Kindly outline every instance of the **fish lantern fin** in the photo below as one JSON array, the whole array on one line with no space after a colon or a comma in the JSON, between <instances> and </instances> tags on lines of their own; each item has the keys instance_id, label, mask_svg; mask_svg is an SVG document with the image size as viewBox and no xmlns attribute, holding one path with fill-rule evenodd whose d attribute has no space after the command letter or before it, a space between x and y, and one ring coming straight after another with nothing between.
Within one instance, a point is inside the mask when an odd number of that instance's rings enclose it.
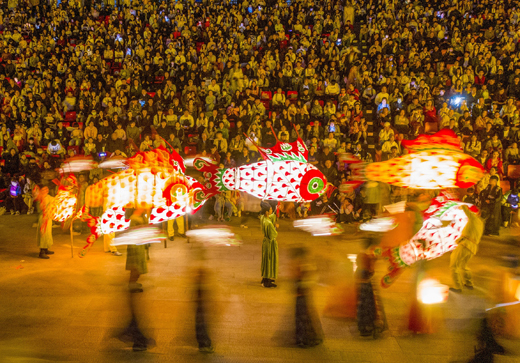
<instances>
[{"instance_id":1,"label":"fish lantern fin","mask_svg":"<svg viewBox=\"0 0 520 363\"><path fill-rule=\"evenodd\" d=\"M394 281L398 278L405 268L409 266L401 259L400 254L400 246L390 248L383 248L379 247L373 248L369 251L376 257L381 257L387 261L388 265L387 274L381 279L381 283L382 287L387 288L392 285Z\"/></svg>"},{"instance_id":2,"label":"fish lantern fin","mask_svg":"<svg viewBox=\"0 0 520 363\"><path fill-rule=\"evenodd\" d=\"M296 161L304 163L308 163L308 150L305 144L299 136L298 139L291 143L278 141L274 146L270 147L261 147L257 145L258 150L262 157L267 161L275 162L284 161Z\"/></svg>"},{"instance_id":3,"label":"fish lantern fin","mask_svg":"<svg viewBox=\"0 0 520 363\"><path fill-rule=\"evenodd\" d=\"M402 144L410 153L417 152L428 149L441 149L457 151L462 151L461 148L460 141L457 136L452 130L448 129L444 129L432 135L419 135L416 139L412 140L402 140Z\"/></svg>"},{"instance_id":4,"label":"fish lantern fin","mask_svg":"<svg viewBox=\"0 0 520 363\"><path fill-rule=\"evenodd\" d=\"M223 183L222 179L225 169L219 168L217 163L201 158L195 158L194 162L194 166L196 170L202 172L205 180L203 187L203 192L205 193L205 197L208 198L215 195L228 190Z\"/></svg>"},{"instance_id":5,"label":"fish lantern fin","mask_svg":"<svg viewBox=\"0 0 520 363\"><path fill-rule=\"evenodd\" d=\"M88 251L89 251L93 244L102 234L100 227L101 219L100 217L95 217L86 212L86 207L83 207L80 214L81 216L81 220L86 223L89 229L90 229L90 233L86 240L87 244L83 247L79 253L79 257L85 257Z\"/></svg>"},{"instance_id":6,"label":"fish lantern fin","mask_svg":"<svg viewBox=\"0 0 520 363\"><path fill-rule=\"evenodd\" d=\"M482 166L478 161L471 157L469 157L459 163L460 165L456 175L456 186L460 188L468 188L472 186L481 180L484 175L484 170Z\"/></svg>"},{"instance_id":7,"label":"fish lantern fin","mask_svg":"<svg viewBox=\"0 0 520 363\"><path fill-rule=\"evenodd\" d=\"M165 167L172 168L182 174L185 174L185 170L186 170L184 162L181 156L174 150L170 153L163 145L150 151L136 153L133 157L127 159L126 164L130 167L136 170L143 168Z\"/></svg>"},{"instance_id":8,"label":"fish lantern fin","mask_svg":"<svg viewBox=\"0 0 520 363\"><path fill-rule=\"evenodd\" d=\"M183 173L181 174L185 174L186 169L183 158L174 150L171 151L173 152L169 153L170 157L170 164L178 171ZM164 151L168 152L165 148ZM162 146L159 148L163 148Z\"/></svg>"}]
</instances>

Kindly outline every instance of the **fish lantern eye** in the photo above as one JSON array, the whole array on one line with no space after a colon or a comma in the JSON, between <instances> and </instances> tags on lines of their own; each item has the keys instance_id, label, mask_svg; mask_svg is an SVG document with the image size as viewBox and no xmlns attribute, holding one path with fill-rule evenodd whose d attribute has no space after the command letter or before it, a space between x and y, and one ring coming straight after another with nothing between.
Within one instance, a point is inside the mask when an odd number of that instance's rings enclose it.
<instances>
[{"instance_id":1,"label":"fish lantern eye","mask_svg":"<svg viewBox=\"0 0 520 363\"><path fill-rule=\"evenodd\" d=\"M300 194L303 199L310 201L314 200L318 198L320 193L324 191L327 183L325 178L323 174L319 170L312 168L302 177L300 189Z\"/></svg>"},{"instance_id":2,"label":"fish lantern eye","mask_svg":"<svg viewBox=\"0 0 520 363\"><path fill-rule=\"evenodd\" d=\"M324 183L322 179L318 177L315 177L311 179L307 187L309 193L314 194L316 194L322 191L324 187Z\"/></svg>"}]
</instances>

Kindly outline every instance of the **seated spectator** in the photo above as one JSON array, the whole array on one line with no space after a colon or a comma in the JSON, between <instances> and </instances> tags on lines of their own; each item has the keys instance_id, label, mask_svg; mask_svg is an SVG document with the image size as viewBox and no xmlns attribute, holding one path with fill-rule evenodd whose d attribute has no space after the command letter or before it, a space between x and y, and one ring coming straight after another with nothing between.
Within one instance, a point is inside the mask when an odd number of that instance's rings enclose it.
<instances>
[{"instance_id":1,"label":"seated spectator","mask_svg":"<svg viewBox=\"0 0 520 363\"><path fill-rule=\"evenodd\" d=\"M61 144L59 140L53 140L48 144L47 149L47 153L50 155L62 156L66 154L66 150Z\"/></svg>"},{"instance_id":2,"label":"seated spectator","mask_svg":"<svg viewBox=\"0 0 520 363\"><path fill-rule=\"evenodd\" d=\"M110 140L107 141L106 147L106 151L113 153L117 150L121 150L120 151L125 149L123 140L120 138L118 138L116 132L113 132L111 136Z\"/></svg>"},{"instance_id":3,"label":"seated spectator","mask_svg":"<svg viewBox=\"0 0 520 363\"><path fill-rule=\"evenodd\" d=\"M177 138L176 137L174 133L170 133L167 140L166 141L166 145L165 145L169 151L177 149L182 149L182 145L179 139Z\"/></svg>"},{"instance_id":4,"label":"seated spectator","mask_svg":"<svg viewBox=\"0 0 520 363\"><path fill-rule=\"evenodd\" d=\"M131 140L135 143L137 143L141 135L141 131L139 127L136 126L136 121L132 119L131 121L130 119L129 125L126 129L126 135L129 141L130 140Z\"/></svg>"},{"instance_id":5,"label":"seated spectator","mask_svg":"<svg viewBox=\"0 0 520 363\"><path fill-rule=\"evenodd\" d=\"M153 144L153 148L155 149L161 147L166 148L166 144L163 138L157 133L154 138Z\"/></svg>"},{"instance_id":6,"label":"seated spectator","mask_svg":"<svg viewBox=\"0 0 520 363\"><path fill-rule=\"evenodd\" d=\"M94 143L95 143L96 154L97 152L98 154L105 151L106 147L106 141L101 134L98 133L97 137Z\"/></svg>"},{"instance_id":7,"label":"seated spectator","mask_svg":"<svg viewBox=\"0 0 520 363\"><path fill-rule=\"evenodd\" d=\"M79 124L75 123L73 125L73 129L70 134L70 137L69 146L80 146L82 145L84 136L82 128ZM45 139L45 134L44 137Z\"/></svg>"},{"instance_id":8,"label":"seated spectator","mask_svg":"<svg viewBox=\"0 0 520 363\"><path fill-rule=\"evenodd\" d=\"M502 143L498 138L498 134L495 133L492 137L490 141L489 139L486 144L486 149L491 152L493 151L497 151L500 153L502 152L503 148Z\"/></svg>"},{"instance_id":9,"label":"seated spectator","mask_svg":"<svg viewBox=\"0 0 520 363\"><path fill-rule=\"evenodd\" d=\"M227 140L223 138L222 132L218 131L216 134L216 137L213 143L216 147L216 151L220 154L221 154L221 159L224 159L225 154L227 153L228 145Z\"/></svg>"},{"instance_id":10,"label":"seated spectator","mask_svg":"<svg viewBox=\"0 0 520 363\"><path fill-rule=\"evenodd\" d=\"M278 88L276 93L273 96L271 101L273 109L277 110L281 109L284 105L286 100L285 94L283 93L281 88Z\"/></svg>"},{"instance_id":11,"label":"seated spectator","mask_svg":"<svg viewBox=\"0 0 520 363\"><path fill-rule=\"evenodd\" d=\"M466 143L464 151L469 154L475 158L476 158L480 155L481 151L481 143L478 139L476 134L472 134L470 142Z\"/></svg>"},{"instance_id":12,"label":"seated spectator","mask_svg":"<svg viewBox=\"0 0 520 363\"><path fill-rule=\"evenodd\" d=\"M410 121L409 120L406 116L406 112L403 108L399 111L399 115L396 116L394 122L394 126L398 132L404 134L408 134L410 130L409 125Z\"/></svg>"},{"instance_id":13,"label":"seated spectator","mask_svg":"<svg viewBox=\"0 0 520 363\"><path fill-rule=\"evenodd\" d=\"M164 139L168 139L170 134L172 133L172 131L168 125L167 127L166 119L162 119L161 123L156 129L157 134Z\"/></svg>"},{"instance_id":14,"label":"seated spectator","mask_svg":"<svg viewBox=\"0 0 520 363\"><path fill-rule=\"evenodd\" d=\"M385 156L385 153L387 158L392 152L392 148L395 147L397 151L398 156L399 154L399 149L400 149L399 145L395 140L394 136L395 135L391 134L389 140L385 141L383 145L382 146L382 151Z\"/></svg>"},{"instance_id":15,"label":"seated spectator","mask_svg":"<svg viewBox=\"0 0 520 363\"><path fill-rule=\"evenodd\" d=\"M179 122L181 126L185 128L190 129L194 128L195 124L195 122L192 115L190 115L188 109L184 110L184 114L179 118Z\"/></svg>"},{"instance_id":16,"label":"seated spectator","mask_svg":"<svg viewBox=\"0 0 520 363\"><path fill-rule=\"evenodd\" d=\"M390 122L385 122L384 124L384 128L380 131L379 136L379 141L380 145L383 145L386 141L390 140L390 136L394 136L394 131L395 130L391 129L391 125Z\"/></svg>"},{"instance_id":17,"label":"seated spectator","mask_svg":"<svg viewBox=\"0 0 520 363\"><path fill-rule=\"evenodd\" d=\"M501 178L503 175L503 167L502 160L498 151L493 151L492 154L491 158L488 159L486 163L485 167L488 172L490 172L491 168L495 168L497 172L497 173Z\"/></svg>"},{"instance_id":18,"label":"seated spectator","mask_svg":"<svg viewBox=\"0 0 520 363\"><path fill-rule=\"evenodd\" d=\"M224 160L220 162L223 162L225 168L227 169L236 167L236 163L234 157L233 159L232 154L230 151L226 152Z\"/></svg>"},{"instance_id":19,"label":"seated spectator","mask_svg":"<svg viewBox=\"0 0 520 363\"><path fill-rule=\"evenodd\" d=\"M13 147L9 149L5 149L5 150L2 156L5 162L5 164L2 168L2 173L7 174L13 176L19 172L20 170L20 160L19 155L16 148Z\"/></svg>"},{"instance_id":20,"label":"seated spectator","mask_svg":"<svg viewBox=\"0 0 520 363\"><path fill-rule=\"evenodd\" d=\"M86 143L85 143L83 148L85 156L94 155L96 154L96 145L93 139L93 138L90 137Z\"/></svg>"},{"instance_id":21,"label":"seated spectator","mask_svg":"<svg viewBox=\"0 0 520 363\"><path fill-rule=\"evenodd\" d=\"M338 144L338 140L334 137L334 133L333 132L329 132L328 136L323 142L323 146L324 148L327 147L333 152L337 149Z\"/></svg>"},{"instance_id":22,"label":"seated spectator","mask_svg":"<svg viewBox=\"0 0 520 363\"><path fill-rule=\"evenodd\" d=\"M383 98L377 108L377 113L379 114L381 113L383 109L388 109L389 113L391 110L390 106L387 102L387 98Z\"/></svg>"},{"instance_id":23,"label":"seated spectator","mask_svg":"<svg viewBox=\"0 0 520 363\"><path fill-rule=\"evenodd\" d=\"M312 118L317 119L321 119L323 116L323 109L319 102L320 101L316 99L314 102L313 106L312 106L310 114Z\"/></svg>"},{"instance_id":24,"label":"seated spectator","mask_svg":"<svg viewBox=\"0 0 520 363\"><path fill-rule=\"evenodd\" d=\"M519 150L516 142L513 142L506 150L504 156L504 161L508 163L508 164L512 164L517 165L520 161Z\"/></svg>"},{"instance_id":25,"label":"seated spectator","mask_svg":"<svg viewBox=\"0 0 520 363\"><path fill-rule=\"evenodd\" d=\"M150 135L146 135L145 134L144 139L141 143L139 148L141 152L153 150L153 142L150 138ZM112 141L113 140L117 140L117 139L114 134ZM118 148L115 146L113 146L109 149L113 149Z\"/></svg>"}]
</instances>

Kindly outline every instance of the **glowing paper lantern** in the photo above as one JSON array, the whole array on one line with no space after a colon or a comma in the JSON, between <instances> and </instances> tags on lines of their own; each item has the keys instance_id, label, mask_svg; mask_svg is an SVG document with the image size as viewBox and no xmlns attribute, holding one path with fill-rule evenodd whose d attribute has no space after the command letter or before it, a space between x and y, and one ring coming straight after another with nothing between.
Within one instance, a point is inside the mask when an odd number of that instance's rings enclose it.
<instances>
[{"instance_id":1,"label":"glowing paper lantern","mask_svg":"<svg viewBox=\"0 0 520 363\"><path fill-rule=\"evenodd\" d=\"M448 298L449 288L447 285L440 284L440 282L434 279L424 279L419 285L417 291L417 296L418 300L425 304L437 304L446 302Z\"/></svg>"},{"instance_id":2,"label":"glowing paper lantern","mask_svg":"<svg viewBox=\"0 0 520 363\"><path fill-rule=\"evenodd\" d=\"M88 213L83 213L82 219L88 222L91 232L87 240L87 244L79 255L84 256L95 240L103 234L123 231L129 227L129 221L125 219L125 208L143 207L151 209L150 218L151 224L173 219L188 213L197 211L207 199L204 187L194 179L185 175L185 167L182 159L176 152L170 154L165 148L159 148L151 151L138 153L134 157L127 159L122 163L127 169L118 172L89 187L88 197L85 204L90 208L103 206L105 211L101 217L94 217Z\"/></svg>"},{"instance_id":3,"label":"glowing paper lantern","mask_svg":"<svg viewBox=\"0 0 520 363\"><path fill-rule=\"evenodd\" d=\"M74 216L76 212L77 199L78 187L77 180L74 174L70 174L65 177L61 179L56 197L54 198L52 210L53 210L52 218L56 221L63 222L70 218Z\"/></svg>"},{"instance_id":4,"label":"glowing paper lantern","mask_svg":"<svg viewBox=\"0 0 520 363\"><path fill-rule=\"evenodd\" d=\"M53 217L53 220L61 222L65 221L70 218L74 216L76 212L77 198L75 194L68 190L66 190L61 193L57 194L56 199L55 197L54 201L55 206L56 204L55 213Z\"/></svg>"},{"instance_id":5,"label":"glowing paper lantern","mask_svg":"<svg viewBox=\"0 0 520 363\"><path fill-rule=\"evenodd\" d=\"M390 264L389 273L383 277L382 283L387 288L402 271L402 269L411 265L420 260L431 260L455 249L460 241L467 236L480 240L483 233L483 223L477 215L478 209L474 206L454 200L448 193L442 193L434 199L430 207L423 213L425 220L420 230L408 241L398 246L384 250L380 248L375 248L375 253L387 258Z\"/></svg>"},{"instance_id":6,"label":"glowing paper lantern","mask_svg":"<svg viewBox=\"0 0 520 363\"><path fill-rule=\"evenodd\" d=\"M149 170L143 169L139 171L137 178L137 189L138 191L137 196L136 205L141 208L148 208L152 207L153 203L153 193L154 189L155 179L154 175Z\"/></svg>"},{"instance_id":7,"label":"glowing paper lantern","mask_svg":"<svg viewBox=\"0 0 520 363\"><path fill-rule=\"evenodd\" d=\"M116 208L107 209L104 213L101 218L101 223L100 225L102 234L108 234L114 232L118 232L127 229L130 225L130 220L125 219L125 211L124 207L114 207Z\"/></svg>"},{"instance_id":8,"label":"glowing paper lantern","mask_svg":"<svg viewBox=\"0 0 520 363\"><path fill-rule=\"evenodd\" d=\"M402 140L403 146L408 150L409 154L382 162L372 163L366 166L365 177L370 180L379 181L398 186L419 189L433 189L468 188L480 180L484 174L484 169L474 158L462 152L458 139L452 130L443 130L433 135L421 135L417 140L409 141Z\"/></svg>"},{"instance_id":9,"label":"glowing paper lantern","mask_svg":"<svg viewBox=\"0 0 520 363\"><path fill-rule=\"evenodd\" d=\"M315 200L326 190L327 182L323 174L307 161L307 148L299 137L294 143L285 143L279 142L272 148L257 147L264 161L235 168L225 169L219 169L217 164L201 158L196 158L194 162L195 168L203 173L206 180L205 186L207 190L206 194L210 196L229 190L239 190L263 199L283 201L301 202Z\"/></svg>"}]
</instances>

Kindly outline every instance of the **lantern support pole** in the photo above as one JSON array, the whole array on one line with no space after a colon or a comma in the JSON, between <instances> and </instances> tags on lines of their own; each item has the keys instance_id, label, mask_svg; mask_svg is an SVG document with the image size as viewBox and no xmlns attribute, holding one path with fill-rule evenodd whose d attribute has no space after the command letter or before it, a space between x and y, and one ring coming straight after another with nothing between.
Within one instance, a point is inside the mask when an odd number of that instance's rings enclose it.
<instances>
[{"instance_id":1,"label":"lantern support pole","mask_svg":"<svg viewBox=\"0 0 520 363\"><path fill-rule=\"evenodd\" d=\"M73 226L74 220L75 218L73 217L71 222L70 229L71 246L71 257L74 258L74 252L73 247L74 249L73 242L74 237L73 234Z\"/></svg>"}]
</instances>

